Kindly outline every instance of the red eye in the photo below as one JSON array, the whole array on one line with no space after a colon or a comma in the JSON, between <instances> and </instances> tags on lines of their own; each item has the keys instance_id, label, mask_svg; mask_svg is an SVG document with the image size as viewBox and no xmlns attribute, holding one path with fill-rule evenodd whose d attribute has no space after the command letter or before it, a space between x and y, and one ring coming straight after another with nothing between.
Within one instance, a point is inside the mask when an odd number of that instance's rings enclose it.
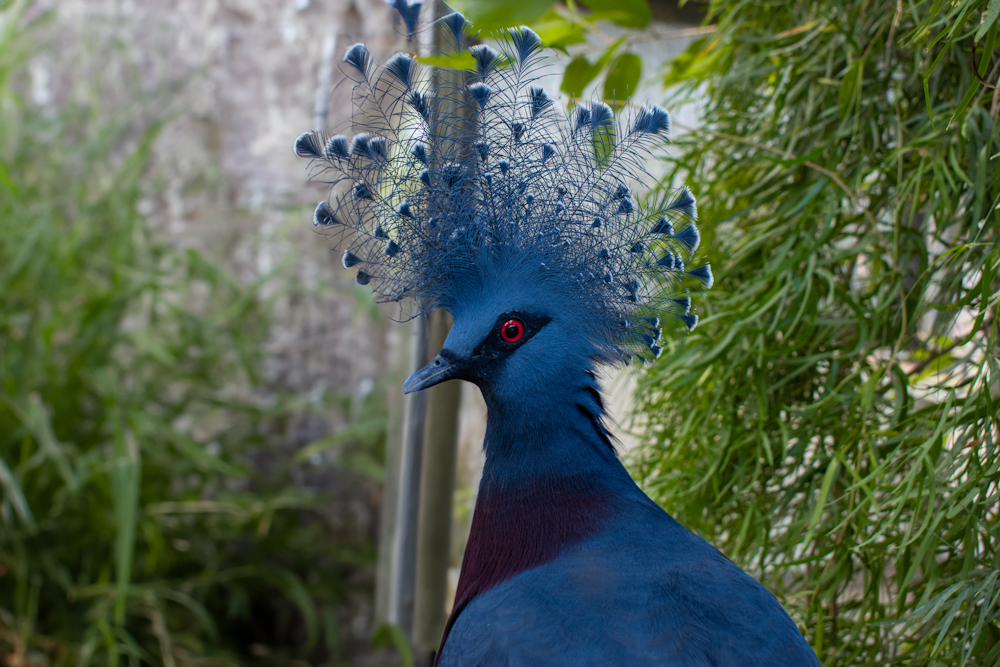
<instances>
[{"instance_id":1,"label":"red eye","mask_svg":"<svg viewBox=\"0 0 1000 667\"><path fill-rule=\"evenodd\" d=\"M507 343L517 343L524 337L525 329L524 325L519 319L509 319L503 323L500 329L500 336L503 341Z\"/></svg>"}]
</instances>

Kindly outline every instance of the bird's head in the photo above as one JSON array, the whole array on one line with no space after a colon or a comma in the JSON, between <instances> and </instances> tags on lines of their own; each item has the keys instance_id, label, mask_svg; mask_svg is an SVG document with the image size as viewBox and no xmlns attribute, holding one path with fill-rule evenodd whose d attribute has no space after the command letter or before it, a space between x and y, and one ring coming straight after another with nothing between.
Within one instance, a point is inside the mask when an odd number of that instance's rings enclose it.
<instances>
[{"instance_id":1,"label":"bird's head","mask_svg":"<svg viewBox=\"0 0 1000 667\"><path fill-rule=\"evenodd\" d=\"M575 290L569 289L561 276L529 256L493 249L481 253L474 270L461 272L453 281L455 297L440 304L452 314L453 323L442 350L429 364L412 374L403 385L407 393L421 390L451 379L462 379L478 385L489 402L513 405L557 391L571 375L591 366L602 356L609 337L607 327Z\"/></svg>"},{"instance_id":2,"label":"bird's head","mask_svg":"<svg viewBox=\"0 0 1000 667\"><path fill-rule=\"evenodd\" d=\"M365 130L352 137L306 132L295 143L295 154L311 159L317 174L334 174L334 197L317 205L313 223L345 243L344 267L357 269L356 282L369 286L384 300L415 304L419 313L444 307L455 321L440 356L408 379L403 390L414 392L454 377L475 382L491 398L508 404L558 390L570 372L637 358L651 360L660 353L662 328L693 329L698 318L691 310L691 295L712 286L711 270L695 256L700 240L694 195L686 188L638 199L631 188L657 181L643 168L652 148L663 145L671 125L667 111L655 106L612 108L603 102L579 103L567 117L536 81L542 62L540 37L527 27L496 34L502 50L474 42L475 33L466 19L456 12L441 19L458 53L468 51L476 67L453 84L422 71L414 55L399 53L379 68L363 44L349 46L344 56L345 73L355 80L356 122Z\"/></svg>"}]
</instances>

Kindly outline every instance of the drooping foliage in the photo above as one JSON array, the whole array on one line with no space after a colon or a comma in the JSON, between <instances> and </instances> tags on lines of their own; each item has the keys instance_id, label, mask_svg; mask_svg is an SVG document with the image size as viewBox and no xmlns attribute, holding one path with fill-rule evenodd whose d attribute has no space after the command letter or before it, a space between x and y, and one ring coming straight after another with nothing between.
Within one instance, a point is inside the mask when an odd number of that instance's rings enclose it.
<instances>
[{"instance_id":1,"label":"drooping foliage","mask_svg":"<svg viewBox=\"0 0 1000 667\"><path fill-rule=\"evenodd\" d=\"M645 488L684 524L699 531L773 590L797 619L824 665L997 665L1000 661L1000 493L998 321L1000 242L1000 59L996 0L886 2L825 1L714 4L709 21L716 27L673 64L666 83L703 94L699 127L676 140L669 165L697 194L717 280L696 333L672 345L640 383L640 426L646 437L633 469Z\"/></svg>"},{"instance_id":2,"label":"drooping foliage","mask_svg":"<svg viewBox=\"0 0 1000 667\"><path fill-rule=\"evenodd\" d=\"M307 406L292 403L272 386L262 395L262 353L269 330L269 309L256 287L244 287L206 254L169 245L147 228L142 201L158 201L150 162L162 115L161 98L150 92L130 98L134 104L113 111L95 90L105 82L80 82L63 103L40 107L31 102L28 63L53 35L43 19L29 21L13 7L0 8L0 662L13 666L246 664L267 655L268 664L301 664L302 658L342 665L344 600L354 593L345 581L360 574L372 559L370 542L330 500L305 484L328 467L308 464L309 458L340 447L346 468L379 468L372 454L385 426L378 413L367 406L350 428L284 457L275 452ZM317 395L316 413L348 413L348 399Z\"/></svg>"}]
</instances>

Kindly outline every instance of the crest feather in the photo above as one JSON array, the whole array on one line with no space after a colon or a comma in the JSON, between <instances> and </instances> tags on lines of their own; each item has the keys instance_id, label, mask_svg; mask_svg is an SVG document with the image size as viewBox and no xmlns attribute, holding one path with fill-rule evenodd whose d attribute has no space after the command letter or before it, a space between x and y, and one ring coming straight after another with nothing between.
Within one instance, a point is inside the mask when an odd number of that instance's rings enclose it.
<instances>
[{"instance_id":1,"label":"crest feather","mask_svg":"<svg viewBox=\"0 0 1000 667\"><path fill-rule=\"evenodd\" d=\"M608 360L653 359L661 352L661 324L690 331L697 323L690 296L713 285L711 266L693 256L701 243L694 195L685 187L661 197L643 197L640 184L656 182L643 167L653 147L661 145L670 128L669 114L657 105L615 110L600 100L579 104L569 116L561 112L539 83L541 39L523 26L497 35L501 50L483 44L468 48L475 61L475 73L427 91L422 82L430 80L410 54L392 55L373 80L374 63L363 44L352 45L343 56L348 69L355 73L356 133L351 140L341 134L324 141L314 133L303 134L294 143L296 155L324 162L324 173L334 172L338 196L319 204L313 216L317 227L344 235L343 265L357 270L356 279L386 301L409 300L417 313L461 300L469 280L489 262L526 267L521 275L537 275L556 298L573 299L591 325L602 356ZM459 51L464 51L474 32L462 14L454 13L440 19ZM416 4L391 0L392 7L410 12Z\"/></svg>"}]
</instances>

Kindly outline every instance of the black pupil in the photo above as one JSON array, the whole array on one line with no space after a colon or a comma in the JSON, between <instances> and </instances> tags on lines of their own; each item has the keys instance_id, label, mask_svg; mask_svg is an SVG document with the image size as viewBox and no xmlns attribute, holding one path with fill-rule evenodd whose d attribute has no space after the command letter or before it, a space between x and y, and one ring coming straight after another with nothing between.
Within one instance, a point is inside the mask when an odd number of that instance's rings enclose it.
<instances>
[{"instance_id":1,"label":"black pupil","mask_svg":"<svg viewBox=\"0 0 1000 667\"><path fill-rule=\"evenodd\" d=\"M513 339L517 337L519 332L519 329L517 325L513 323L508 324L504 330L505 338L509 339Z\"/></svg>"}]
</instances>

